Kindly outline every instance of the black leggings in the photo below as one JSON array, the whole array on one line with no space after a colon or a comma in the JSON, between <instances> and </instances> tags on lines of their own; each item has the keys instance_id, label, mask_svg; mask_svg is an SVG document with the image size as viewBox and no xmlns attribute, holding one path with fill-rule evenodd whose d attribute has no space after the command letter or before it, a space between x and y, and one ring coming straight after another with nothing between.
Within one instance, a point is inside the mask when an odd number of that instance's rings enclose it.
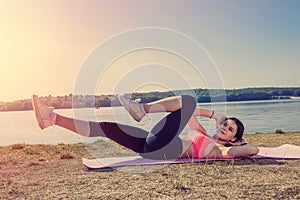
<instances>
[{"instance_id":1,"label":"black leggings","mask_svg":"<svg viewBox=\"0 0 300 200\"><path fill-rule=\"evenodd\" d=\"M179 158L183 151L182 147L182 143L179 137L180 133L184 128L192 115L196 107L196 103L193 97L186 95L182 95L182 108L174 112L172 112L159 121L153 128L150 132L137 127L130 126L112 122L90 122L90 133L89 137L95 137L102 136L108 138L125 147L132 150L137 153L141 156L145 158L160 160L171 159L175 159Z\"/></svg>"}]
</instances>

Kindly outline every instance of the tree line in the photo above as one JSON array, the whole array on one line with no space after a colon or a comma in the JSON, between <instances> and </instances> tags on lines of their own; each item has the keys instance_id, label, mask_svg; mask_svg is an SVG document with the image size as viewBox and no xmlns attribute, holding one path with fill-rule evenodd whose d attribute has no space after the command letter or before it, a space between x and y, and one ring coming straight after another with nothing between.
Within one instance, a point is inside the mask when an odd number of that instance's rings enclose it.
<instances>
[{"instance_id":1,"label":"tree line","mask_svg":"<svg viewBox=\"0 0 300 200\"><path fill-rule=\"evenodd\" d=\"M178 90L163 92L135 93L125 94L128 98L135 99L139 99L143 103L153 101L172 96L184 94L192 94L196 99L198 103L204 103L214 101L214 102L229 101L238 101L261 100L283 99L287 99L293 96L300 97L300 88L293 87L289 88L283 88L267 87L265 88L250 88L218 90L219 89L200 89L202 88L187 90ZM52 106L58 109L67 108L91 108L95 107L98 108L102 107L119 106L121 105L118 100L117 95L74 95L71 94L63 96L48 96L40 97L41 101L42 101L49 106ZM13 111L30 110L32 109L31 100L29 99L25 99L21 100L17 100L12 102L0 102L0 111Z\"/></svg>"}]
</instances>

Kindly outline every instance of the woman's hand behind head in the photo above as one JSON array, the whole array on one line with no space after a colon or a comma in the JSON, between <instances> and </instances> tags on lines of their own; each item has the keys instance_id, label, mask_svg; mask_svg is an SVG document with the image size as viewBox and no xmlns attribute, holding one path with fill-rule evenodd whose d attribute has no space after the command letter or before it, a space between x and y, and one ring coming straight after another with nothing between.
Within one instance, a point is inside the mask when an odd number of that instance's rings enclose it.
<instances>
[{"instance_id":1,"label":"woman's hand behind head","mask_svg":"<svg viewBox=\"0 0 300 200\"><path fill-rule=\"evenodd\" d=\"M219 129L220 127L223 123L223 122L227 120L227 116L226 116L223 114L219 113L215 113L213 117L215 119L216 123L216 128Z\"/></svg>"}]
</instances>

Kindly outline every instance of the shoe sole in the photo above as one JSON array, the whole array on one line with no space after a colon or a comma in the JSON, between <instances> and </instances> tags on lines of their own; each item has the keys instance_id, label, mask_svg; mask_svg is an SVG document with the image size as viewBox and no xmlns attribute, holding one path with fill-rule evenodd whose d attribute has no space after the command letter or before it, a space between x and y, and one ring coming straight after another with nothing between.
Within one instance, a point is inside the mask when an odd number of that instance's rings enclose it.
<instances>
[{"instance_id":1,"label":"shoe sole","mask_svg":"<svg viewBox=\"0 0 300 200\"><path fill-rule=\"evenodd\" d=\"M130 109L129 105L126 100L128 100L122 95L118 95L118 99L123 107L127 110L130 115L138 122L142 121L141 120L141 118L131 109Z\"/></svg>"},{"instance_id":2,"label":"shoe sole","mask_svg":"<svg viewBox=\"0 0 300 200\"><path fill-rule=\"evenodd\" d=\"M39 109L37 105L39 100L37 96L35 95L33 95L31 99L32 101L32 106L35 113L36 118L39 126L41 129L44 129L45 125L44 124L42 119L41 121L41 117L39 111L38 111Z\"/></svg>"}]
</instances>

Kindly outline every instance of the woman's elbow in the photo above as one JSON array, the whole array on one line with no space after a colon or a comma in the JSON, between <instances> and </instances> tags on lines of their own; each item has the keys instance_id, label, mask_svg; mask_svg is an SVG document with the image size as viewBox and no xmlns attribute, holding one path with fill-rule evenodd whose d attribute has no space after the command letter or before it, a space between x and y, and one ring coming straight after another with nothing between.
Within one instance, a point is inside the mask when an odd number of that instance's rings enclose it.
<instances>
[{"instance_id":1,"label":"woman's elbow","mask_svg":"<svg viewBox=\"0 0 300 200\"><path fill-rule=\"evenodd\" d=\"M249 156L257 155L259 151L259 148L253 145L249 145L247 153L249 154Z\"/></svg>"}]
</instances>

